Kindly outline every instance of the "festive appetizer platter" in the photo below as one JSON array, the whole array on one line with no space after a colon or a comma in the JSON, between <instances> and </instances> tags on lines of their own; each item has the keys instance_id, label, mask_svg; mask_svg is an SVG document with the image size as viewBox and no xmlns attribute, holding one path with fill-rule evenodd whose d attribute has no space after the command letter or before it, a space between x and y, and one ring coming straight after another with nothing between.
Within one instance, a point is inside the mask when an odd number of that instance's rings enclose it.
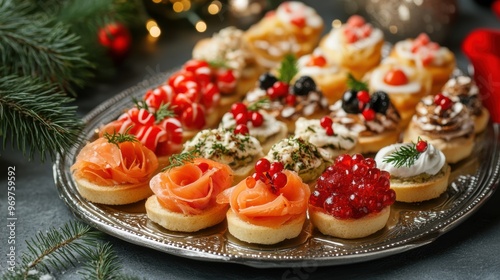
<instances>
[{"instance_id":1,"label":"festive appetizer platter","mask_svg":"<svg viewBox=\"0 0 500 280\"><path fill-rule=\"evenodd\" d=\"M500 127L490 124L488 111L481 106L478 89L470 77L452 74L448 67L454 66L454 55L424 35L395 44L387 56L382 56L383 34L356 14L344 24L320 38L323 22L313 9L299 2L285 2L247 31L230 27L199 43L193 50L193 57L178 70L160 74L110 99L85 116L84 141L65 154L59 155L54 166L54 177L61 197L76 215L100 230L133 243L176 255L210 261L228 261L258 267L275 267L297 265L334 265L364 261L403 252L429 243L465 220L492 195L500 176Z\"/></svg>"}]
</instances>

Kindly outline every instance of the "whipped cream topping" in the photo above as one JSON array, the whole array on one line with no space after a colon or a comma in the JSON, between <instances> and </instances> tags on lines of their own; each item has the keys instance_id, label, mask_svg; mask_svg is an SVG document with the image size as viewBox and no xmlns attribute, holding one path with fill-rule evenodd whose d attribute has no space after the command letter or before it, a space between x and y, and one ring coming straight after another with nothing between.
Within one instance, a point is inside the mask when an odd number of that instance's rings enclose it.
<instances>
[{"instance_id":1,"label":"whipped cream topping","mask_svg":"<svg viewBox=\"0 0 500 280\"><path fill-rule=\"evenodd\" d=\"M422 46L418 48L415 52L412 52L413 46L413 39L407 39L396 43L394 47L395 51L399 57L409 60L413 61L417 66L422 67L426 66L429 62L430 65L441 66L447 62L446 59L449 53L450 52L448 48L437 45L437 47L430 47ZM431 61L426 62L427 58Z\"/></svg>"},{"instance_id":2,"label":"whipped cream topping","mask_svg":"<svg viewBox=\"0 0 500 280\"><path fill-rule=\"evenodd\" d=\"M253 54L244 46L243 35L243 31L233 27L227 27L214 34L210 41L207 44L200 48L196 48L193 52L193 58L218 63L223 63L228 67L234 70L235 77L240 77L244 76L244 68L247 66L248 62L252 60Z\"/></svg>"},{"instance_id":3,"label":"whipped cream topping","mask_svg":"<svg viewBox=\"0 0 500 280\"><path fill-rule=\"evenodd\" d=\"M419 155L418 159L409 167L405 166L397 167L392 163L385 162L386 158L404 146L412 146L412 143L401 143L399 144L394 144L383 148L376 154L375 159L377 167L388 172L393 176L401 178L406 178L424 174L434 175L438 174L445 164L446 163L446 159L443 153L439 150L435 148L432 144L428 143L427 149Z\"/></svg>"},{"instance_id":4,"label":"whipped cream topping","mask_svg":"<svg viewBox=\"0 0 500 280\"><path fill-rule=\"evenodd\" d=\"M442 110L441 106L434 105L434 96L426 96L416 105L416 112L411 121L420 129L422 133L431 137L443 138L447 141L456 138L470 135L474 130L474 123L470 116L469 110L460 102L455 102L449 110Z\"/></svg>"},{"instance_id":5,"label":"whipped cream topping","mask_svg":"<svg viewBox=\"0 0 500 280\"><path fill-rule=\"evenodd\" d=\"M422 85L417 81L412 81L411 77L415 75L416 69L408 66L400 65L396 67L399 69L409 78L409 82L406 84L397 86L388 84L384 82L384 78L388 72L393 68L389 67L379 67L372 71L369 82L371 88L375 90L379 90L384 91L388 93L409 94L415 94L420 92Z\"/></svg>"},{"instance_id":6,"label":"whipped cream topping","mask_svg":"<svg viewBox=\"0 0 500 280\"><path fill-rule=\"evenodd\" d=\"M325 45L330 49L336 51L341 51L345 48L349 50L362 50L367 49L372 47L378 43L383 39L383 32L377 28L373 28L373 29L369 36L360 39L352 43L347 43L344 37L344 31L347 27L344 25L339 28L335 28L331 30L327 37L325 41ZM371 28L371 24L366 24L369 25Z\"/></svg>"},{"instance_id":7,"label":"whipped cream topping","mask_svg":"<svg viewBox=\"0 0 500 280\"><path fill-rule=\"evenodd\" d=\"M309 26L313 28L319 28L323 26L323 21L321 17L317 13L314 9L308 6L301 2L295 1L289 1L283 3L277 8L276 13L277 18L283 22L289 24L293 24L297 19L304 20L305 26Z\"/></svg>"},{"instance_id":8,"label":"whipped cream topping","mask_svg":"<svg viewBox=\"0 0 500 280\"><path fill-rule=\"evenodd\" d=\"M297 63L299 70L297 77L304 76L313 76L311 77L322 75L331 75L336 74L340 72L340 67L332 61L327 58L319 48L314 50L313 54L304 55L298 59ZM321 56L326 59L326 64L323 66L319 66L311 65L310 62L313 56Z\"/></svg>"},{"instance_id":9,"label":"whipped cream topping","mask_svg":"<svg viewBox=\"0 0 500 280\"><path fill-rule=\"evenodd\" d=\"M330 106L331 113L330 115L332 118L334 123L338 123L344 125L351 131L358 133L358 136L362 136L371 135L388 131L392 131L398 129L398 126L401 119L399 114L393 105L390 105L385 114L377 113L375 115L375 119L370 121L366 121L362 114L353 114L345 112L342 106L342 101L340 100Z\"/></svg>"},{"instance_id":10,"label":"whipped cream topping","mask_svg":"<svg viewBox=\"0 0 500 280\"><path fill-rule=\"evenodd\" d=\"M211 159L215 161L229 165L231 168L236 169L244 166L251 162L254 158L262 152L262 148L259 142L255 137L247 135L235 134L230 131L218 129L206 129L199 132L189 141L184 144L183 152L187 152L195 150L198 151L200 156L204 158Z\"/></svg>"},{"instance_id":11,"label":"whipped cream topping","mask_svg":"<svg viewBox=\"0 0 500 280\"><path fill-rule=\"evenodd\" d=\"M327 135L325 129L320 124L320 119L313 119L309 120L301 117L296 121L295 128L295 137L303 139L314 145L318 148L325 149L328 154L329 152L329 158L333 158L346 151L353 149L357 142L357 135L349 130L343 125L335 123L333 125L334 135Z\"/></svg>"},{"instance_id":12,"label":"whipped cream topping","mask_svg":"<svg viewBox=\"0 0 500 280\"><path fill-rule=\"evenodd\" d=\"M479 96L479 90L477 86L471 77L465 76L458 76L450 79L445 85L442 90L443 94L452 98L457 99L469 109L473 115L480 115L483 107L481 100Z\"/></svg>"},{"instance_id":13,"label":"whipped cream topping","mask_svg":"<svg viewBox=\"0 0 500 280\"><path fill-rule=\"evenodd\" d=\"M261 126L256 127L250 122L248 122L247 126L249 130L249 134L254 137L258 139L261 143L265 142L267 139L281 132L282 127L281 122L277 121L275 117L268 113L263 110L259 110L259 112L263 117L264 120ZM230 129L234 129L236 126L236 121L234 118L232 113L228 112L228 113L224 114L220 124L218 128L227 130Z\"/></svg>"}]
</instances>

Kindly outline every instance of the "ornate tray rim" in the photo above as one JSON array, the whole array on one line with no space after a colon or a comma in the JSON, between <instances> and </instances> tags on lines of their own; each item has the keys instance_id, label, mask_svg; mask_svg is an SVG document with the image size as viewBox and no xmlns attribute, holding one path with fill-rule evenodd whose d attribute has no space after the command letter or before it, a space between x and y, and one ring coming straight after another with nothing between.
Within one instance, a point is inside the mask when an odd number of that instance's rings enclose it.
<instances>
[{"instance_id":1,"label":"ornate tray rim","mask_svg":"<svg viewBox=\"0 0 500 280\"><path fill-rule=\"evenodd\" d=\"M54 180L60 196L76 217L104 232L128 242L178 256L207 261L224 261L262 268L272 267L313 266L324 266L348 264L366 261L400 253L429 244L464 221L476 211L489 199L496 189L500 176L500 124L488 125L484 142L480 150L481 164L475 175L470 175L469 179L476 182L474 187L470 187L463 196L459 196L460 201L454 201L457 205L447 211L439 218L432 221L411 233L396 237L389 243L370 244L366 247L362 244L351 243L348 247L354 245L352 250L347 253L334 253L319 257L303 252L297 256L287 254L298 249L293 247L256 249L239 247L247 253L237 254L211 251L194 247L188 242L179 242L178 238L164 238L153 237L143 229L135 227L122 220L109 214L105 208L97 206L83 199L77 191L69 170L78 150L84 143L77 144L69 151L63 154L58 154L53 167ZM84 132L84 140L90 139L96 126L92 123L101 120L109 121L117 117L117 111L106 111L113 106L120 106L124 108L132 103L129 97L142 95L145 90L162 83L173 71L169 71L155 76L119 93L98 106L84 117L86 125ZM227 238L220 238L224 233L218 239L223 239L225 247L232 246ZM334 245L339 240L326 240ZM311 230L311 236L306 237L307 241L313 234ZM236 251L239 245L235 245ZM466 180L464 184L470 183Z\"/></svg>"}]
</instances>

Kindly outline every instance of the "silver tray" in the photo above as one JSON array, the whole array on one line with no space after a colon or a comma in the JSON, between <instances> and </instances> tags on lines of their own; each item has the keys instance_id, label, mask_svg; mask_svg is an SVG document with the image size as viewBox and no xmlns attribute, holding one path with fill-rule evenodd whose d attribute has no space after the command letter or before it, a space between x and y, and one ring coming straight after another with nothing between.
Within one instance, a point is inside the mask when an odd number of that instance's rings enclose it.
<instances>
[{"instance_id":1,"label":"silver tray","mask_svg":"<svg viewBox=\"0 0 500 280\"><path fill-rule=\"evenodd\" d=\"M325 236L316 231L307 220L302 232L297 238L283 242L273 246L261 246L240 242L228 233L225 222L200 232L188 234L167 231L146 218L144 201L124 206L109 206L90 203L80 196L71 175L70 167L74 162L76 155L85 143L78 144L65 154L59 154L53 167L55 183L58 189L60 197L77 217L96 228L113 236L135 244L178 256L207 261L230 262L256 267L326 266L360 262L380 258L410 250L430 243L443 234L451 230L469 217L486 202L496 189L499 180L500 162L500 124L490 124L485 132L478 136L474 151L470 157L453 166L448 191L438 198L428 202L411 204L397 203L392 206L389 222L384 229L368 237L354 240L347 240ZM95 139L95 129L119 116L121 112L133 106L132 97L141 97L147 89L154 87L165 81L170 73L165 73L156 76L111 98L90 112L84 119L86 126L83 132L85 141Z\"/></svg>"}]
</instances>

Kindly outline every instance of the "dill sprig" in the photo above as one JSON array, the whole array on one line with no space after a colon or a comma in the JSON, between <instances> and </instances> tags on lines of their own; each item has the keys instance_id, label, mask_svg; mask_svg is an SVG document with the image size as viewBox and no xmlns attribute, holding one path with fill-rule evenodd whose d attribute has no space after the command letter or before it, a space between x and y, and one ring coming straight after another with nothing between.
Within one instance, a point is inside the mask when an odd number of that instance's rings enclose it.
<instances>
[{"instance_id":1,"label":"dill sprig","mask_svg":"<svg viewBox=\"0 0 500 280\"><path fill-rule=\"evenodd\" d=\"M165 119L165 118L174 117L176 116L170 103L165 103L167 104L161 104L157 111L154 114L156 122L157 123L158 123Z\"/></svg>"},{"instance_id":2,"label":"dill sprig","mask_svg":"<svg viewBox=\"0 0 500 280\"><path fill-rule=\"evenodd\" d=\"M368 85L365 83L361 81L356 79L350 72L348 75L348 77L347 84L349 89L352 89L358 91L364 90L368 91Z\"/></svg>"},{"instance_id":3,"label":"dill sprig","mask_svg":"<svg viewBox=\"0 0 500 280\"><path fill-rule=\"evenodd\" d=\"M257 111L260 109L265 109L269 108L270 103L270 99L267 97L265 98L259 99L259 100L247 106L247 109L250 111Z\"/></svg>"},{"instance_id":4,"label":"dill sprig","mask_svg":"<svg viewBox=\"0 0 500 280\"><path fill-rule=\"evenodd\" d=\"M169 157L169 165L162 169L162 172L168 170L172 169L172 168L181 166L186 163L191 162L193 162L195 158L197 158L200 152L196 149L189 151L177 154L174 154Z\"/></svg>"},{"instance_id":5,"label":"dill sprig","mask_svg":"<svg viewBox=\"0 0 500 280\"><path fill-rule=\"evenodd\" d=\"M421 153L417 151L416 146L416 144L412 142L412 143L408 145L404 145L394 151L394 152L383 159L383 162L390 163L391 163L397 168L404 166L408 167L412 166L419 157Z\"/></svg>"},{"instance_id":6,"label":"dill sprig","mask_svg":"<svg viewBox=\"0 0 500 280\"><path fill-rule=\"evenodd\" d=\"M107 132L105 132L103 136L107 139L109 143L114 144L115 144L118 148L120 143L127 142L138 142L138 139L133 135L128 133L129 131L132 127L128 127L126 131L123 133L118 133L115 131L111 134Z\"/></svg>"},{"instance_id":7,"label":"dill sprig","mask_svg":"<svg viewBox=\"0 0 500 280\"><path fill-rule=\"evenodd\" d=\"M225 68L232 69L231 66L230 68L226 62L227 61L219 60L211 60L213 61L208 61L209 66L213 68Z\"/></svg>"},{"instance_id":8,"label":"dill sprig","mask_svg":"<svg viewBox=\"0 0 500 280\"><path fill-rule=\"evenodd\" d=\"M284 58L282 62L278 71L279 72L278 79L288 84L298 72L297 59L293 54L287 54Z\"/></svg>"}]
</instances>

